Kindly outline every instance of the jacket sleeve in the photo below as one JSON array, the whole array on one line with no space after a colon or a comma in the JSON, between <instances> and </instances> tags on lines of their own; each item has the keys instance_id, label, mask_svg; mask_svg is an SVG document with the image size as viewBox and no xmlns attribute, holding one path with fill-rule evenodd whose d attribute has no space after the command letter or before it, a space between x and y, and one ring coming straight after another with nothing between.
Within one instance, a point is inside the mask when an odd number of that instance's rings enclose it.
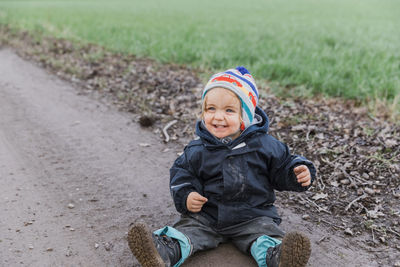
<instances>
[{"instance_id":1,"label":"jacket sleeve","mask_svg":"<svg viewBox=\"0 0 400 267\"><path fill-rule=\"evenodd\" d=\"M297 155L292 155L287 145L282 143L274 138L272 138L272 142L269 143L269 147L268 158L267 162L269 173L268 177L270 182L274 188L279 191L295 191L299 192L306 191L312 184L316 177L316 170L312 162L304 157ZM310 171L311 177L311 184L306 187L301 186L301 184L297 182L297 179L294 172L294 168L300 165L306 165Z\"/></svg>"},{"instance_id":2,"label":"jacket sleeve","mask_svg":"<svg viewBox=\"0 0 400 267\"><path fill-rule=\"evenodd\" d=\"M177 211L184 214L188 212L186 205L186 201L189 194L195 191L201 193L202 191L202 186L200 181L196 175L188 159L186 148L185 151L180 157L176 159L173 165L170 170L170 191Z\"/></svg>"}]
</instances>

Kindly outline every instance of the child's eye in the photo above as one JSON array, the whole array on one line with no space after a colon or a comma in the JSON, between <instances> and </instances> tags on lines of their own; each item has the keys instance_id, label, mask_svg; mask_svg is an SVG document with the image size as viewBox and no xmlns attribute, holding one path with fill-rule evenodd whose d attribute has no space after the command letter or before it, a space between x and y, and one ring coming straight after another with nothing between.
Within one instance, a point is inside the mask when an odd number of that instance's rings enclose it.
<instances>
[{"instance_id":1,"label":"child's eye","mask_svg":"<svg viewBox=\"0 0 400 267\"><path fill-rule=\"evenodd\" d=\"M234 113L236 111L232 109L227 109L226 112L230 113Z\"/></svg>"},{"instance_id":2,"label":"child's eye","mask_svg":"<svg viewBox=\"0 0 400 267\"><path fill-rule=\"evenodd\" d=\"M207 106L206 111L213 111L216 109L213 107L208 107Z\"/></svg>"}]
</instances>

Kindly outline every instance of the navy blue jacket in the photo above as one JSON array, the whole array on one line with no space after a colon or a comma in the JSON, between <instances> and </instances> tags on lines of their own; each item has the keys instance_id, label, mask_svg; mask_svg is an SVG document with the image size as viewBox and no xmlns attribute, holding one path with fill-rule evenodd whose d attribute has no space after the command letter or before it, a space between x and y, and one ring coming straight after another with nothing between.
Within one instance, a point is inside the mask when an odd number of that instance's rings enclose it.
<instances>
[{"instance_id":1,"label":"navy blue jacket","mask_svg":"<svg viewBox=\"0 0 400 267\"><path fill-rule=\"evenodd\" d=\"M199 213L207 218L214 227L225 227L252 219L261 216L267 216L273 218L278 225L281 220L273 203L276 199L274 190L306 191L309 187L303 187L298 183L293 171L294 167L304 164L310 169L312 180L315 180L316 171L313 164L302 156L291 155L288 147L267 133L269 124L268 117L258 106L255 111L262 119L259 123L248 127L239 137L232 141L223 142L209 133L200 121L196 123L196 132L199 138L190 142L185 148L183 153L174 163L170 171L170 189L177 211L183 214L190 213L185 205L188 194L195 191L208 199Z\"/></svg>"}]
</instances>

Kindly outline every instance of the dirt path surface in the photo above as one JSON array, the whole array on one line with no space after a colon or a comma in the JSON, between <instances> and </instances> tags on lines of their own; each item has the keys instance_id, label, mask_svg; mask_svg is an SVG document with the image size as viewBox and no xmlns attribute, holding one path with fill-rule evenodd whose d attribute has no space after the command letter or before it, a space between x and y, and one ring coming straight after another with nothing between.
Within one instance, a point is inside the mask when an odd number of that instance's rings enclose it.
<instances>
[{"instance_id":1,"label":"dirt path surface","mask_svg":"<svg viewBox=\"0 0 400 267\"><path fill-rule=\"evenodd\" d=\"M168 186L170 166L182 147L162 144L154 134L141 128L133 122L130 114L117 111L115 107L92 97L81 95L79 90L23 60L7 49L0 49L0 266L137 266L137 262L130 253L126 241L126 236L129 224L136 220L144 220L154 229L174 222L178 217L169 194ZM301 216L281 208L284 230L295 229L303 231L311 237L313 250L309 266L380 266L374 255L354 247L356 239L348 240L331 234L324 228L302 220ZM197 254L186 262L183 266L256 266L252 259L241 254L230 245L224 245L213 251Z\"/></svg>"}]
</instances>

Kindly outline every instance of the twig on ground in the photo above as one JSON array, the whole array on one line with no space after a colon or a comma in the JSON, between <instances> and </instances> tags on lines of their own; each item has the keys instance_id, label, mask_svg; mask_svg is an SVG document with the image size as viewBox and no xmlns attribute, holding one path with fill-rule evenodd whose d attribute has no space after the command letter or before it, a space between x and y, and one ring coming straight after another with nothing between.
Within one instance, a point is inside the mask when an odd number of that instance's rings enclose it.
<instances>
[{"instance_id":1,"label":"twig on ground","mask_svg":"<svg viewBox=\"0 0 400 267\"><path fill-rule=\"evenodd\" d=\"M182 133L186 133L190 126L190 124L187 124L182 131Z\"/></svg>"},{"instance_id":2,"label":"twig on ground","mask_svg":"<svg viewBox=\"0 0 400 267\"><path fill-rule=\"evenodd\" d=\"M387 248L379 249L372 249L368 248L368 252L383 252L387 251Z\"/></svg>"},{"instance_id":3,"label":"twig on ground","mask_svg":"<svg viewBox=\"0 0 400 267\"><path fill-rule=\"evenodd\" d=\"M395 231L389 227L390 228L387 228L390 232L398 236L399 237L400 237L400 233L399 233Z\"/></svg>"},{"instance_id":4,"label":"twig on ground","mask_svg":"<svg viewBox=\"0 0 400 267\"><path fill-rule=\"evenodd\" d=\"M371 226L372 238L373 242L375 242L374 232L374 228L372 227Z\"/></svg>"},{"instance_id":5,"label":"twig on ground","mask_svg":"<svg viewBox=\"0 0 400 267\"><path fill-rule=\"evenodd\" d=\"M308 130L306 134L306 141L309 141L309 135L311 131L312 130Z\"/></svg>"},{"instance_id":6,"label":"twig on ground","mask_svg":"<svg viewBox=\"0 0 400 267\"><path fill-rule=\"evenodd\" d=\"M324 191L325 187L326 187L324 182L323 181L322 176L317 175L317 179L318 183L317 184L320 190ZM330 177L331 179L332 174Z\"/></svg>"},{"instance_id":7,"label":"twig on ground","mask_svg":"<svg viewBox=\"0 0 400 267\"><path fill-rule=\"evenodd\" d=\"M368 196L368 195L364 193L364 194L357 198L352 201L346 206L345 211L348 211L351 207L353 204L362 199L363 199Z\"/></svg>"},{"instance_id":8,"label":"twig on ground","mask_svg":"<svg viewBox=\"0 0 400 267\"><path fill-rule=\"evenodd\" d=\"M167 132L167 131L170 127L178 122L177 120L172 120L174 121L170 121L162 130L163 133L165 137L165 142L169 142L170 137L169 136Z\"/></svg>"},{"instance_id":9,"label":"twig on ground","mask_svg":"<svg viewBox=\"0 0 400 267\"><path fill-rule=\"evenodd\" d=\"M327 237L328 236L323 236L323 237L319 239L316 243L319 244L324 241Z\"/></svg>"},{"instance_id":10,"label":"twig on ground","mask_svg":"<svg viewBox=\"0 0 400 267\"><path fill-rule=\"evenodd\" d=\"M322 211L329 214L333 214L332 213L324 208L321 207L313 201L312 201L306 197L304 198L300 196L299 197L301 200L306 201L314 205L318 208L318 211Z\"/></svg>"}]
</instances>

